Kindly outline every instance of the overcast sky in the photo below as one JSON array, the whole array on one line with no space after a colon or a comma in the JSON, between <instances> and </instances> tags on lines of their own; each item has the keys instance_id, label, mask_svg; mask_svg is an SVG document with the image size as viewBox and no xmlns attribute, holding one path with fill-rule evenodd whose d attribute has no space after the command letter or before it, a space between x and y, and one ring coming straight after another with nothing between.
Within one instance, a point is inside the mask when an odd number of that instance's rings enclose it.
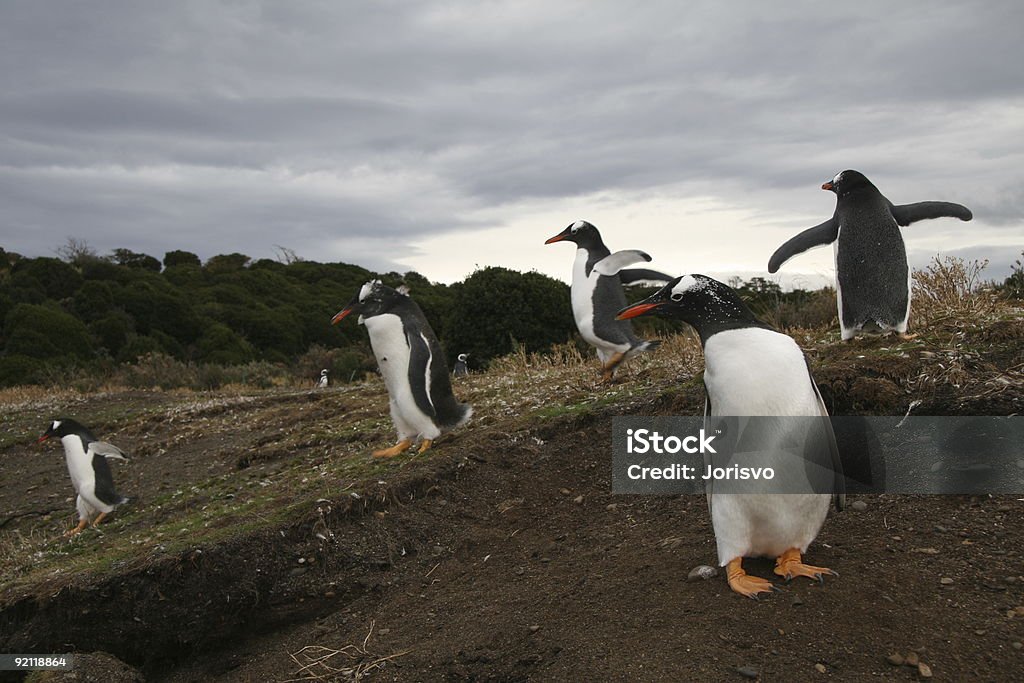
<instances>
[{"instance_id":1,"label":"overcast sky","mask_svg":"<svg viewBox=\"0 0 1024 683\"><path fill-rule=\"evenodd\" d=\"M903 229L913 265L939 252L991 259L990 275L1003 277L1024 243L1024 2L640 2L209 2L50 2L6 0L0 4L0 247L28 255L49 255L71 235L105 253L119 246L161 257L170 249L273 257L276 244L314 261L346 261L379 270L416 270L434 281L457 281L478 266L499 265L569 279L572 249L542 242L580 217L597 225L611 249L644 248L664 271L763 274L771 252L792 235L831 216L836 199L819 185L846 167L863 171L895 204L934 199L961 202L975 211L971 224L944 218ZM819 249L786 263L783 275L816 281L833 274L831 249Z\"/></svg>"}]
</instances>

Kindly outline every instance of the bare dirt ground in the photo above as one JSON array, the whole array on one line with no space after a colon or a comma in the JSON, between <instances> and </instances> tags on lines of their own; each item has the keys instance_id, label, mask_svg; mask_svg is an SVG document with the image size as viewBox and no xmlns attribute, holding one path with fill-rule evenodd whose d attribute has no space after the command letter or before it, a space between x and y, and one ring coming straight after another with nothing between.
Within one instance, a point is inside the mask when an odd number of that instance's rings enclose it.
<instances>
[{"instance_id":1,"label":"bare dirt ground","mask_svg":"<svg viewBox=\"0 0 1024 683\"><path fill-rule=\"evenodd\" d=\"M392 439L380 382L324 392L278 391L207 395L139 392L41 396L8 403L0 450L3 484L0 488L0 652L105 652L117 657L85 660L76 680L223 681L353 680L725 680L918 679L929 672L938 680L1024 680L1024 503L1015 497L881 496L851 498L861 504L831 515L807 560L839 571L821 586L801 579L757 603L732 594L722 577L688 583L690 568L715 562L714 541L703 497L621 497L610 494L610 417L625 414L694 414L700 411L699 356L684 339L633 365L613 388L597 386L591 365L523 360L455 387L478 408L472 427L444 438L430 455L373 463L366 451ZM916 399L920 414L1011 414L1024 402L1020 321L985 354L930 339L899 346L818 346L801 339L835 413L900 414ZM89 531L70 544L58 537L74 513L61 452L32 443L55 413L72 414L130 451L132 462L115 466L115 481L133 499L102 532ZM929 669L891 664L890 655L923 661ZM750 561L748 571L771 578L771 564ZM37 673L33 680L66 680Z\"/></svg>"}]
</instances>

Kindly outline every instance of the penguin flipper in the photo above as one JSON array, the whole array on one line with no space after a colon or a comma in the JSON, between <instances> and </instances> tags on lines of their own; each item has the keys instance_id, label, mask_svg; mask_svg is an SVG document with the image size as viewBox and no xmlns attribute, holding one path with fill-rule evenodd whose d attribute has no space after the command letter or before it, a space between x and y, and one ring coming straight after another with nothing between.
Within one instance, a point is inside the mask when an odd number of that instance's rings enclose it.
<instances>
[{"instance_id":1,"label":"penguin flipper","mask_svg":"<svg viewBox=\"0 0 1024 683\"><path fill-rule=\"evenodd\" d=\"M111 471L107 462L107 457L96 453L94 453L92 463L95 477L94 490L97 499L109 505L118 505L128 500L117 492L114 485Z\"/></svg>"},{"instance_id":2,"label":"penguin flipper","mask_svg":"<svg viewBox=\"0 0 1024 683\"><path fill-rule=\"evenodd\" d=\"M649 269L635 269L625 268L618 272L619 278L623 285L627 286L634 285L663 286L674 279L673 277L663 273Z\"/></svg>"},{"instance_id":3,"label":"penguin flipper","mask_svg":"<svg viewBox=\"0 0 1024 683\"><path fill-rule=\"evenodd\" d=\"M782 264L794 256L815 247L824 245L834 242L838 236L838 224L833 217L818 225L803 231L786 242L775 251L769 261L768 269L771 274L778 271Z\"/></svg>"},{"instance_id":4,"label":"penguin flipper","mask_svg":"<svg viewBox=\"0 0 1024 683\"><path fill-rule=\"evenodd\" d=\"M954 217L964 221L970 221L973 217L972 212L966 207L956 203L936 201L926 201L912 204L900 205L891 205L891 212L898 225L905 226L917 221L945 217Z\"/></svg>"},{"instance_id":5,"label":"penguin flipper","mask_svg":"<svg viewBox=\"0 0 1024 683\"><path fill-rule=\"evenodd\" d=\"M430 397L431 385L435 378L434 366L438 362L433 356L429 341L426 336L421 330L413 329L406 329L406 338L410 351L408 377L412 395L418 409L432 418L436 417L436 410ZM443 370L444 376L448 371Z\"/></svg>"},{"instance_id":6,"label":"penguin flipper","mask_svg":"<svg viewBox=\"0 0 1024 683\"><path fill-rule=\"evenodd\" d=\"M639 250L623 250L610 254L594 264L593 270L602 275L609 276L613 276L619 273L625 267L642 261L647 262L651 261L652 257L644 252Z\"/></svg>"},{"instance_id":7,"label":"penguin flipper","mask_svg":"<svg viewBox=\"0 0 1024 683\"><path fill-rule=\"evenodd\" d=\"M127 461L125 454L122 450L110 443L99 441L94 441L89 444L88 451L95 455L100 455L109 459L115 459L123 461Z\"/></svg>"}]
</instances>

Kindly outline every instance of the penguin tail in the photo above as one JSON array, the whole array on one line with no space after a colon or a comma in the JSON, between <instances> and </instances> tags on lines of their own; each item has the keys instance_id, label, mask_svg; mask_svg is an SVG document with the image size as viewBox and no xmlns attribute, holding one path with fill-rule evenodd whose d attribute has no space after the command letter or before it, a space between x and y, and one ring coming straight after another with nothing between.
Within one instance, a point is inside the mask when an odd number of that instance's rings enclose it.
<instances>
[{"instance_id":1,"label":"penguin tail","mask_svg":"<svg viewBox=\"0 0 1024 683\"><path fill-rule=\"evenodd\" d=\"M122 505L128 503L130 500L130 498L122 496L121 495L120 500L114 505Z\"/></svg>"},{"instance_id":2,"label":"penguin tail","mask_svg":"<svg viewBox=\"0 0 1024 683\"><path fill-rule=\"evenodd\" d=\"M473 411L472 407L468 404L462 404L454 403L449 409L445 410L443 415L438 415L444 419L439 420L439 425L446 431L463 426L472 417Z\"/></svg>"},{"instance_id":3,"label":"penguin tail","mask_svg":"<svg viewBox=\"0 0 1024 683\"><path fill-rule=\"evenodd\" d=\"M642 340L632 347L628 353L630 356L640 352L653 351L661 345L662 341L660 340Z\"/></svg>"},{"instance_id":4,"label":"penguin tail","mask_svg":"<svg viewBox=\"0 0 1024 683\"><path fill-rule=\"evenodd\" d=\"M473 414L473 408L468 404L460 404L460 408L462 413L458 420L454 426L459 428L470 420Z\"/></svg>"}]
</instances>

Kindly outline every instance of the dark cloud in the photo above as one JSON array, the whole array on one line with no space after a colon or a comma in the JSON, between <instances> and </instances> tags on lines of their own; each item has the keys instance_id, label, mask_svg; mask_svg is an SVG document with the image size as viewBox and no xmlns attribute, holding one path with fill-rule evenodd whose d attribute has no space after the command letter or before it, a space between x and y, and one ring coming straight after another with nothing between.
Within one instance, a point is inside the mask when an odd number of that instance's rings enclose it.
<instances>
[{"instance_id":1,"label":"dark cloud","mask_svg":"<svg viewBox=\"0 0 1024 683\"><path fill-rule=\"evenodd\" d=\"M126 1L97 4L0 3L0 222L0 243L23 253L47 253L72 234L105 249L123 246L156 254L180 247L208 255L239 250L265 257L280 243L310 258L347 260L389 269L420 253L417 243L446 233L493 227L531 206L553 212L584 197L611 194L624 203L715 198L717 206L736 206L758 225L735 225L734 248L763 249L832 211L816 186L844 167L864 170L894 202L944 198L973 206L977 222L955 247L1001 243L1024 222L1021 175L1024 134L1021 27L1024 6L1017 2L919 4L721 3L479 3L335 2L139 3ZM525 249L530 238L509 234L507 250Z\"/></svg>"}]
</instances>

